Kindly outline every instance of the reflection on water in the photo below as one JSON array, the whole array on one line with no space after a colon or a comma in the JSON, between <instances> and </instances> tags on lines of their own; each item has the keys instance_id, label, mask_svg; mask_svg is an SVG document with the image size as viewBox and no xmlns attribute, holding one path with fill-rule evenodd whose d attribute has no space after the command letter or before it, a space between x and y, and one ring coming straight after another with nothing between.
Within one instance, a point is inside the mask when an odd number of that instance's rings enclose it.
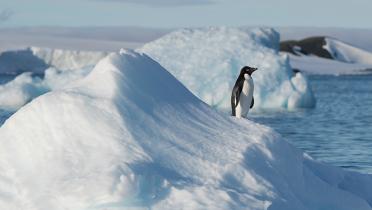
<instances>
[{"instance_id":1,"label":"reflection on water","mask_svg":"<svg viewBox=\"0 0 372 210\"><path fill-rule=\"evenodd\" d=\"M256 113L251 116L255 121L272 127L288 140L315 158L335 165L366 173L372 173L372 75L361 75L357 76L311 76L310 79L317 102L317 108L310 110L299 110L294 112Z\"/></svg>"}]
</instances>

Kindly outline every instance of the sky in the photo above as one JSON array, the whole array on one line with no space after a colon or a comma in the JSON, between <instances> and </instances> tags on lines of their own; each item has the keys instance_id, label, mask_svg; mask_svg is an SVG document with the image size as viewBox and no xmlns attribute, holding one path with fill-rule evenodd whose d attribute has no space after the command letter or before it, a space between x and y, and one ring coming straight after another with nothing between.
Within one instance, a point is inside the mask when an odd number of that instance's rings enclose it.
<instances>
[{"instance_id":1,"label":"sky","mask_svg":"<svg viewBox=\"0 0 372 210\"><path fill-rule=\"evenodd\" d=\"M39 26L130 26L153 27L184 27L217 26L223 25L230 26L303 26L361 28L372 28L372 14L370 10L372 6L372 1L368 0L309 0L305 1L299 0L0 0L0 27Z\"/></svg>"}]
</instances>

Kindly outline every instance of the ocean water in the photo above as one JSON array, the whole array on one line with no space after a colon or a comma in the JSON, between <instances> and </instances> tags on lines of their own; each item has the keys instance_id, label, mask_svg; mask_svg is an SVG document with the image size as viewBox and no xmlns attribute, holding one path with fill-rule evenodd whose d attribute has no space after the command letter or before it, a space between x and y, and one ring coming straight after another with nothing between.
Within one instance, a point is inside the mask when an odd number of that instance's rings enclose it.
<instances>
[{"instance_id":1,"label":"ocean water","mask_svg":"<svg viewBox=\"0 0 372 210\"><path fill-rule=\"evenodd\" d=\"M312 85L317 102L316 108L308 110L299 110L291 112L275 112L257 113L251 114L251 118L255 121L270 126L283 135L290 142L316 159L325 162L351 170L372 174L372 75L356 75L354 76L310 76L309 79Z\"/></svg>"},{"instance_id":2,"label":"ocean water","mask_svg":"<svg viewBox=\"0 0 372 210\"><path fill-rule=\"evenodd\" d=\"M259 113L249 113L249 117L256 122L270 126L280 133L285 138L297 147L306 152L316 159L322 161L351 170L372 174L372 75L357 75L355 76L310 76L309 79L312 85L317 101L317 105L314 109L278 112L277 110L271 112L267 111ZM12 113L6 112L0 109L0 126ZM0 76L0 84L10 81L15 76Z\"/></svg>"}]
</instances>

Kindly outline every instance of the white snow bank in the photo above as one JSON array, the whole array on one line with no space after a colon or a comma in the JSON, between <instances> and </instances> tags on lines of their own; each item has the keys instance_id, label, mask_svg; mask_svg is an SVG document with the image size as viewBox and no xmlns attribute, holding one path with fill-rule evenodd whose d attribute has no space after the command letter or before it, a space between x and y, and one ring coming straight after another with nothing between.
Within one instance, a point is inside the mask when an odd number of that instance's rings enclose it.
<instances>
[{"instance_id":1,"label":"white snow bank","mask_svg":"<svg viewBox=\"0 0 372 210\"><path fill-rule=\"evenodd\" d=\"M326 45L322 47L327 50L332 56L335 59L339 61L350 63L354 63L367 64L372 65L372 53L356 47L336 39L332 38L325 38L326 44Z\"/></svg>"},{"instance_id":2,"label":"white snow bank","mask_svg":"<svg viewBox=\"0 0 372 210\"><path fill-rule=\"evenodd\" d=\"M372 209L372 177L320 164L293 147L269 128L244 119L237 119L215 111L195 97L180 83L157 63L145 55L123 50L120 54L112 54L98 63L89 75L66 88L48 93L35 99L10 117L0 129L0 209L51 209L55 210L116 209L237 209L305 210L319 209L357 210Z\"/></svg>"},{"instance_id":3,"label":"white snow bank","mask_svg":"<svg viewBox=\"0 0 372 210\"><path fill-rule=\"evenodd\" d=\"M14 50L5 51L0 53L0 73L5 74L16 74L24 72L31 72L40 74L44 72L48 67L54 67L60 70L65 70L78 69L83 68L89 66L93 66L101 59L107 55L107 52L91 51L78 51L55 49L42 48L34 47L24 49Z\"/></svg>"},{"instance_id":4,"label":"white snow bank","mask_svg":"<svg viewBox=\"0 0 372 210\"><path fill-rule=\"evenodd\" d=\"M230 101L231 91L241 67L247 65L259 68L253 75L255 86L254 96L256 108L293 108L290 104L300 107L312 107L316 104L314 98L310 92L303 93L298 91L291 79L293 73L287 58L279 55L278 51L279 45L279 34L272 29L256 29L248 31L236 28L216 27L218 28L188 29L180 30L169 34L157 40L147 44L139 50L148 54L162 65L191 90L196 95L204 101L213 106L224 109L230 109ZM303 97L292 97L304 94L309 95L311 100L294 102L288 102L295 98L299 99ZM306 90L310 90L309 83L305 80L301 80L304 84Z\"/></svg>"}]
</instances>

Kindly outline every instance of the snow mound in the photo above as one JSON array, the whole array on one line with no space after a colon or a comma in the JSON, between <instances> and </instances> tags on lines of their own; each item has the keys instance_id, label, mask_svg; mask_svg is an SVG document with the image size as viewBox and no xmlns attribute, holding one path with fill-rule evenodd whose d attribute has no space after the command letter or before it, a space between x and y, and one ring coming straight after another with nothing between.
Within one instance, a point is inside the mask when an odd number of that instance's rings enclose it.
<instances>
[{"instance_id":1,"label":"snow mound","mask_svg":"<svg viewBox=\"0 0 372 210\"><path fill-rule=\"evenodd\" d=\"M326 44L322 47L325 49L331 54L334 59L343 62L352 63L356 63L372 65L372 53L356 47L341 41L334 38L328 38L325 38Z\"/></svg>"},{"instance_id":2,"label":"snow mound","mask_svg":"<svg viewBox=\"0 0 372 210\"><path fill-rule=\"evenodd\" d=\"M204 101L212 106L228 110L230 109L230 101L231 91L239 72L242 67L247 65L259 68L253 75L255 86L254 96L256 108L294 108L289 104L296 104L298 108L314 107L315 103L315 99L311 95L311 100L300 102L289 102L294 95L300 95L304 93L298 91L291 79L294 74L286 56L280 56L278 52L279 46L279 34L272 29L266 28L261 29L245 30L236 28L218 27L194 29L184 29L169 34L157 40L144 45L139 51L144 52L160 63L196 95ZM311 90L309 84L306 80L302 80L301 86L307 86L306 90ZM304 94L310 95L312 93L308 92ZM303 97L295 97L299 99Z\"/></svg>"},{"instance_id":3,"label":"snow mound","mask_svg":"<svg viewBox=\"0 0 372 210\"><path fill-rule=\"evenodd\" d=\"M53 67L62 70L78 69L83 68L89 66L93 66L101 59L107 55L107 52L89 51L78 51L55 49L42 48L34 47L24 49L14 50L5 51L0 53L0 73L5 74L18 74L24 72L31 72L41 74L49 67Z\"/></svg>"},{"instance_id":4,"label":"snow mound","mask_svg":"<svg viewBox=\"0 0 372 210\"><path fill-rule=\"evenodd\" d=\"M244 119L238 119L219 113L199 100L162 67L148 56L130 51L123 51L110 55L99 62L89 75L65 88L42 95L23 107L8 119L0 129L0 209L34 209L73 210L98 209L102 210L119 209L268 209L274 210L289 209L303 210L318 209L359 210L372 209L372 177L320 164L293 147L269 128Z\"/></svg>"}]
</instances>

